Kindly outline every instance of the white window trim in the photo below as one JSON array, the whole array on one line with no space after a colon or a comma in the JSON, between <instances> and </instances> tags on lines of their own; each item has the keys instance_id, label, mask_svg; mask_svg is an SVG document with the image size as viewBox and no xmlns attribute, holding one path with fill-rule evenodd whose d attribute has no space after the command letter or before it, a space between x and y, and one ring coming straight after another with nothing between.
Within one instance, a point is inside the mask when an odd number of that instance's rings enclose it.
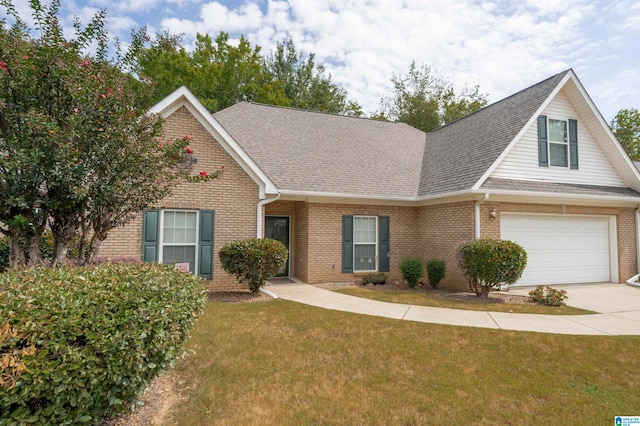
<instances>
[{"instance_id":1,"label":"white window trim","mask_svg":"<svg viewBox=\"0 0 640 426\"><path fill-rule=\"evenodd\" d=\"M159 241L158 258L158 263L163 263L163 252L165 246L195 246L194 276L198 274L199 248L199 237L200 215L198 210L172 209L164 209L160 211L159 235L158 237ZM196 219L196 239L195 243L164 243L164 224L165 212L178 212L195 213Z\"/></svg>"},{"instance_id":2,"label":"white window trim","mask_svg":"<svg viewBox=\"0 0 640 426\"><path fill-rule=\"evenodd\" d=\"M379 223L378 216L364 215L354 215L353 234L353 273L364 273L377 272L379 268L378 250L379 228ZM367 270L356 270L356 245L370 245L373 243L356 243L355 233L356 231L355 222L356 218L371 218L375 219L375 232L374 251L374 255L375 269Z\"/></svg>"},{"instance_id":3,"label":"white window trim","mask_svg":"<svg viewBox=\"0 0 640 426\"><path fill-rule=\"evenodd\" d=\"M570 169L571 161L571 152L569 144L570 139L570 135L569 118L563 118L551 117L547 116L547 141L548 163L550 167L554 167L566 169ZM565 142L557 141L552 141L550 136L551 134L551 130L550 121L552 120L557 121L561 121L565 122L567 135L567 139ZM566 166L553 165L552 162L551 144L564 145L566 148Z\"/></svg>"}]
</instances>

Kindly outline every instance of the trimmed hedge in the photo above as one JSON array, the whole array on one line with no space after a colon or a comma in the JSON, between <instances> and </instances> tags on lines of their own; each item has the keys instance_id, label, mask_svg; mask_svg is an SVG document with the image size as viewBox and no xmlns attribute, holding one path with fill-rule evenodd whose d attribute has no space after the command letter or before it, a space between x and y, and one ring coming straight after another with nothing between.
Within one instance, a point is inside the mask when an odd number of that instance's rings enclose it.
<instances>
[{"instance_id":1,"label":"trimmed hedge","mask_svg":"<svg viewBox=\"0 0 640 426\"><path fill-rule=\"evenodd\" d=\"M406 280L408 286L412 288L416 286L419 280L423 277L423 273L424 265L421 259L410 257L408 256L401 259L400 266L400 270L403 276L404 280Z\"/></svg>"},{"instance_id":2,"label":"trimmed hedge","mask_svg":"<svg viewBox=\"0 0 640 426\"><path fill-rule=\"evenodd\" d=\"M0 275L0 424L28 423L47 424L96 424L128 408L149 382L163 369L169 367L174 359L183 353L183 345L196 317L202 310L207 299L201 279L164 265L146 263L142 264L108 264L83 268L35 268L10 271Z\"/></svg>"},{"instance_id":3,"label":"trimmed hedge","mask_svg":"<svg viewBox=\"0 0 640 426\"><path fill-rule=\"evenodd\" d=\"M249 239L230 242L224 245L219 252L219 256L223 269L228 273L237 277L241 283L247 281L251 292L257 292L264 284L266 280L276 275L280 269L286 265L288 251L282 242L272 239L265 238L263 239Z\"/></svg>"},{"instance_id":4,"label":"trimmed hedge","mask_svg":"<svg viewBox=\"0 0 640 426\"><path fill-rule=\"evenodd\" d=\"M427 263L426 267L429 285L433 288L437 288L440 282L445 276L446 269L446 265L445 261L438 259L432 259Z\"/></svg>"},{"instance_id":5,"label":"trimmed hedge","mask_svg":"<svg viewBox=\"0 0 640 426\"><path fill-rule=\"evenodd\" d=\"M460 246L458 252L459 264L469 282L471 290L478 296L487 297L491 288L498 288L503 284L513 284L520 278L526 266L527 260L526 251L520 246L512 241L486 238L465 243Z\"/></svg>"}]
</instances>

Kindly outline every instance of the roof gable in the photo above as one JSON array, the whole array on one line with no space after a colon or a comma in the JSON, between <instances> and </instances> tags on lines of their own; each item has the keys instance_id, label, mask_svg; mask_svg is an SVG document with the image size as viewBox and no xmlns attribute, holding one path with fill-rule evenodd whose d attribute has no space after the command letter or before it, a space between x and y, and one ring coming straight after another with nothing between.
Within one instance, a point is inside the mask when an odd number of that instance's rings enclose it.
<instances>
[{"instance_id":1,"label":"roof gable","mask_svg":"<svg viewBox=\"0 0 640 426\"><path fill-rule=\"evenodd\" d=\"M569 71L565 71L450 124L428 134L423 159L419 191L419 195L425 197L452 192L467 191L475 187L484 175L501 156L510 145L533 119L537 112Z\"/></svg>"},{"instance_id":2,"label":"roof gable","mask_svg":"<svg viewBox=\"0 0 640 426\"><path fill-rule=\"evenodd\" d=\"M506 162L510 160L509 156L516 156L518 149L522 149L521 141L533 138L537 141L537 117L542 114L547 115L578 119L578 155L580 159L579 169L571 171L548 168L537 169L533 175L525 174L520 178L566 183L593 185L626 186L640 192L640 175L578 79L573 70L568 70L556 76L562 76L546 99L532 115L527 123L472 188L479 189L489 176L501 178L507 177L514 178L514 174L505 173ZM534 161L537 166L537 147L536 145ZM581 140L586 143L581 146ZM518 167L523 168L522 163Z\"/></svg>"},{"instance_id":3,"label":"roof gable","mask_svg":"<svg viewBox=\"0 0 640 426\"><path fill-rule=\"evenodd\" d=\"M260 194L260 198L266 198L266 194L278 194L278 189L272 181L240 146L233 138L213 117L208 111L186 87L183 86L176 90L150 109L150 113L159 114L165 118L169 116L183 106L184 106L241 167L258 185Z\"/></svg>"}]
</instances>

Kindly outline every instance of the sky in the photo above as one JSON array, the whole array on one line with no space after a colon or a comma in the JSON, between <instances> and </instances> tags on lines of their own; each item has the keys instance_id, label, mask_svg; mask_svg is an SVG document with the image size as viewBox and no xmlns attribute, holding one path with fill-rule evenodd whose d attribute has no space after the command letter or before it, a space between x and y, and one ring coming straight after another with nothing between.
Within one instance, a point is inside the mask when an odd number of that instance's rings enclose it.
<instances>
[{"instance_id":1,"label":"sky","mask_svg":"<svg viewBox=\"0 0 640 426\"><path fill-rule=\"evenodd\" d=\"M457 87L477 85L492 103L569 68L573 69L608 123L621 108L640 108L640 0L295 0L61 0L63 22L70 27L74 15L86 24L97 10L106 8L109 33L126 41L132 29L146 26L150 34L166 30L173 34L184 34L184 46L190 49L197 33L215 36L221 31L228 32L235 41L242 34L254 45L261 46L263 55L269 53L277 43L291 37L299 51L312 52L326 67L335 82L347 90L350 98L359 102L367 114L380 110L380 99L391 93L391 76L406 73L412 61L430 66L434 73L446 77ZM29 15L28 0L12 0L22 17Z\"/></svg>"}]
</instances>

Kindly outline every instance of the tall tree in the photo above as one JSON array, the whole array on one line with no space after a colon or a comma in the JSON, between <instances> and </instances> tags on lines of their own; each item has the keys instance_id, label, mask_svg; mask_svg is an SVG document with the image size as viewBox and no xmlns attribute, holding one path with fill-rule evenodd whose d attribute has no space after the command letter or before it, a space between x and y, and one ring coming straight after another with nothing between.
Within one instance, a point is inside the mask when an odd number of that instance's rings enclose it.
<instances>
[{"instance_id":1,"label":"tall tree","mask_svg":"<svg viewBox=\"0 0 640 426\"><path fill-rule=\"evenodd\" d=\"M624 149L633 161L640 161L640 113L638 109L634 108L628 109L621 109L614 118L611 123L611 127L615 135L622 145Z\"/></svg>"},{"instance_id":2,"label":"tall tree","mask_svg":"<svg viewBox=\"0 0 640 426\"><path fill-rule=\"evenodd\" d=\"M480 93L478 86L467 87L457 90L446 78L434 74L429 66L424 65L417 67L415 61L411 63L408 73L401 75L393 75L392 79L393 87L391 95L381 99L381 109L372 116L373 118L404 122L424 131L429 132L465 116L484 107L487 103L486 95Z\"/></svg>"},{"instance_id":3,"label":"tall tree","mask_svg":"<svg viewBox=\"0 0 640 426\"><path fill-rule=\"evenodd\" d=\"M210 112L214 112L223 109L241 101L252 101L269 104L282 105L289 105L290 101L286 97L281 83L275 80L265 65L258 46L254 47L241 35L238 46L230 45L228 33L222 32L216 37L214 42L209 35L197 34L195 50L189 53L181 44L181 38L164 33L158 34L149 49L142 51L139 58L141 73L155 84L152 103L157 102L182 85L186 85Z\"/></svg>"},{"instance_id":4,"label":"tall tree","mask_svg":"<svg viewBox=\"0 0 640 426\"><path fill-rule=\"evenodd\" d=\"M326 68L323 64L316 61L314 53L305 54L304 52L297 53L293 40L289 38L284 43L278 43L275 50L265 60L266 67L273 74L274 78L283 84L286 97L290 100L292 107L316 111L347 115L362 116L362 107L355 101L348 99L346 90L333 82L331 75L326 72Z\"/></svg>"},{"instance_id":5,"label":"tall tree","mask_svg":"<svg viewBox=\"0 0 640 426\"><path fill-rule=\"evenodd\" d=\"M39 243L46 225L51 228L54 239L52 266L64 259L71 239L81 230L92 234L88 260L96 255L100 243L111 228L127 222L141 209L169 195L176 179L204 180L217 177L192 177L178 167L186 159L189 137L163 143L158 141L162 128L162 117L147 114L137 101L149 88L134 78L135 64L131 61L147 39L144 32L134 32L130 49L124 52L117 48L112 61L107 50L108 38L104 29L106 16L104 11L97 13L85 28L76 20L74 38L66 39L58 18L60 1L53 0L49 6L43 6L39 0L30 0L36 31L27 26L9 0L2 0L0 4L16 22L10 27L0 21L0 164L0 231L9 237L11 242L11 266L25 264L26 257L19 244L26 239L29 243L29 255L32 262L39 263ZM98 46L93 56L85 54L89 46Z\"/></svg>"}]
</instances>

